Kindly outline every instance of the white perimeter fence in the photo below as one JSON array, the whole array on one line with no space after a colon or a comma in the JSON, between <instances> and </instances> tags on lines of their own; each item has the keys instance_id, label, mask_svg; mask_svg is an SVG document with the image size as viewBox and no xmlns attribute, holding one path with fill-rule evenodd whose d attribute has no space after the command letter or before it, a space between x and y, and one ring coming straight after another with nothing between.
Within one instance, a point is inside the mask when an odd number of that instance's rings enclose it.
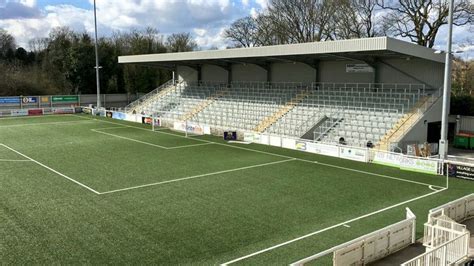
<instances>
[{"instance_id":1,"label":"white perimeter fence","mask_svg":"<svg viewBox=\"0 0 474 266\"><path fill-rule=\"evenodd\" d=\"M414 243L415 242L416 222L416 217L408 207L406 210L406 219L397 223L391 225L363 236L314 255L290 264L295 266L299 265L303 265L325 256L333 254L333 265L363 265L375 261L398 251Z\"/></svg>"},{"instance_id":2,"label":"white perimeter fence","mask_svg":"<svg viewBox=\"0 0 474 266\"><path fill-rule=\"evenodd\" d=\"M450 265L462 262L468 257L469 249L470 234L465 225L457 223L474 217L474 193L459 199L430 210L427 223L425 223L425 227L423 243L427 250L426 252L402 264L402 266L417 266L421 265L438 266Z\"/></svg>"}]
</instances>

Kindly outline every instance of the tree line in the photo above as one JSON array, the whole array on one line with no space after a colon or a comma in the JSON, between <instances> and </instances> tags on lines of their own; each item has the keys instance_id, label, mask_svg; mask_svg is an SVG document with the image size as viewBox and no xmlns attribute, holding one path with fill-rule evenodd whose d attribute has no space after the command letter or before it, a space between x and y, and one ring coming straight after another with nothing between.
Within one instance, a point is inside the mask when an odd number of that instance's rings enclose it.
<instances>
[{"instance_id":1,"label":"tree line","mask_svg":"<svg viewBox=\"0 0 474 266\"><path fill-rule=\"evenodd\" d=\"M247 47L324 41L329 40L390 36L407 38L413 42L430 48L434 47L440 28L448 22L448 0L309 0L270 0L268 8L256 14L236 20L224 33L225 37L232 41L235 47ZM454 25L459 26L472 25L474 21L474 3L470 0L454 0Z\"/></svg>"},{"instance_id":2,"label":"tree line","mask_svg":"<svg viewBox=\"0 0 474 266\"><path fill-rule=\"evenodd\" d=\"M229 43L229 48L274 45L384 36L401 37L423 46L432 48L440 37L439 33L442 26L447 24L448 10L448 0L300 0L270 0L267 9L236 20L224 31L223 36ZM54 28L47 38L32 39L28 44L28 50L17 46L12 35L0 28L0 95L27 95L95 93L95 76L94 39L87 33L74 31L66 27ZM153 28L140 29L124 32L114 32L111 36L100 38L98 42L101 68L101 87L103 93L125 93L148 92L171 78L170 71L156 68L133 65L118 65L117 56L126 55L192 51L199 48L190 33L173 34L166 37ZM453 93L455 97L463 97L472 95L474 90L473 67L472 61L468 62L458 59L453 69ZM457 27L469 25L474 34L474 3L469 0L455 0L454 23ZM466 36L466 43L473 42L472 35Z\"/></svg>"},{"instance_id":3,"label":"tree line","mask_svg":"<svg viewBox=\"0 0 474 266\"><path fill-rule=\"evenodd\" d=\"M58 94L87 94L96 92L95 73L95 60L94 39L86 32L76 32L67 27L59 27L52 30L47 38L38 38L30 40L28 52L24 47L17 47L14 37L4 30L0 29L0 73L2 73L0 80L0 95L35 95ZM142 30L132 30L128 32L115 32L110 36L98 39L99 60L101 68L100 73L101 93L129 93L146 92L171 79L171 71L154 68L132 65L118 65L118 56L125 55L192 51L197 49L197 44L189 33L182 33L172 34L166 38L153 28L147 28Z\"/></svg>"}]
</instances>

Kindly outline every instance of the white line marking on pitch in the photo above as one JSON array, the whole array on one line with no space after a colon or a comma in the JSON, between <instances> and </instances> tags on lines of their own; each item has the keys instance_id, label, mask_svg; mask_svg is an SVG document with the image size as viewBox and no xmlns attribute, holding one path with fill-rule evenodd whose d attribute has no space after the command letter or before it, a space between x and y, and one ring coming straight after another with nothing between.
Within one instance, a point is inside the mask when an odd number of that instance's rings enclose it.
<instances>
[{"instance_id":1,"label":"white line marking on pitch","mask_svg":"<svg viewBox=\"0 0 474 266\"><path fill-rule=\"evenodd\" d=\"M276 156L284 158L292 158L301 161L310 163L323 165L326 166L345 170L375 176L381 177L389 179L421 185L429 187L432 186L441 189L445 188L438 186L416 181L394 177L365 171L359 170L323 163L307 160L299 158L273 153L237 146L221 143L204 140L197 138L193 140L204 142L211 143L218 145L225 146L237 149L245 150L264 154ZM96 120L98 121L106 123L122 125L129 127L145 130L149 130L149 129L128 125L123 124L109 121L101 120ZM166 132L157 132L155 133L170 135L182 138L187 138L184 136L170 133ZM86 119L91 119L89 118L83 118Z\"/></svg>"},{"instance_id":2,"label":"white line marking on pitch","mask_svg":"<svg viewBox=\"0 0 474 266\"><path fill-rule=\"evenodd\" d=\"M214 143L203 143L186 145L171 147L167 147L139 140L122 136L110 133L99 131L105 129L109 129L128 128L126 127L111 127L109 128L95 129L91 129L91 131L115 137L143 144L168 150L179 149L197 146L210 145Z\"/></svg>"},{"instance_id":3,"label":"white line marking on pitch","mask_svg":"<svg viewBox=\"0 0 474 266\"><path fill-rule=\"evenodd\" d=\"M178 149L191 147L202 146L207 145L211 145L214 143L202 143L198 144L194 144L179 146L172 147L166 148L170 150L174 149Z\"/></svg>"},{"instance_id":4,"label":"white line marking on pitch","mask_svg":"<svg viewBox=\"0 0 474 266\"><path fill-rule=\"evenodd\" d=\"M118 138L123 139L130 141L136 142L142 144L147 145L164 149L167 149L167 147L159 145L146 142L134 139L128 138L129 137L124 137L122 136L109 133L100 131L99 130L91 129L91 131L102 134Z\"/></svg>"},{"instance_id":5,"label":"white line marking on pitch","mask_svg":"<svg viewBox=\"0 0 474 266\"><path fill-rule=\"evenodd\" d=\"M0 117L0 121L3 120L16 119L14 120L21 119L26 119L41 118L50 117L67 116L74 116L71 114L55 114L57 115L52 115L34 116L24 116L6 117Z\"/></svg>"},{"instance_id":6,"label":"white line marking on pitch","mask_svg":"<svg viewBox=\"0 0 474 266\"><path fill-rule=\"evenodd\" d=\"M73 179L49 167L42 163L37 161L18 151L4 144L0 143L0 145L14 152L19 155L20 155L29 160L45 168L50 171L67 179L93 192L98 195L100 195L101 194L97 191Z\"/></svg>"},{"instance_id":7,"label":"white line marking on pitch","mask_svg":"<svg viewBox=\"0 0 474 266\"><path fill-rule=\"evenodd\" d=\"M23 160L19 159L21 160L15 159L0 159L0 162L33 162L29 160Z\"/></svg>"},{"instance_id":8,"label":"white line marking on pitch","mask_svg":"<svg viewBox=\"0 0 474 266\"><path fill-rule=\"evenodd\" d=\"M160 185L170 183L177 182L185 180L193 179L202 177L214 175L226 173L238 171L254 168L260 167L277 164L284 163L291 161L295 161L295 159L287 159L289 160L284 160L273 162L260 164L256 165L248 166L232 169L220 171L198 175L181 178L170 180L159 182L148 184L131 187L120 189L118 189L100 193L101 195L124 191L141 188Z\"/></svg>"},{"instance_id":9,"label":"white line marking on pitch","mask_svg":"<svg viewBox=\"0 0 474 266\"><path fill-rule=\"evenodd\" d=\"M344 225L374 215L400 206L420 199L433 195L446 190L444 187L443 189L436 191L405 201L367 214L354 218L332 226L316 231L294 239L272 246L245 256L241 257L235 259L221 264L222 265L227 265L249 258L269 251L295 242L327 231Z\"/></svg>"},{"instance_id":10,"label":"white line marking on pitch","mask_svg":"<svg viewBox=\"0 0 474 266\"><path fill-rule=\"evenodd\" d=\"M29 126L48 125L61 125L68 124L87 123L93 123L93 121L82 121L77 120L73 121L69 121L55 122L37 123L18 124L8 125L0 125L0 128L7 128L18 127Z\"/></svg>"},{"instance_id":11,"label":"white line marking on pitch","mask_svg":"<svg viewBox=\"0 0 474 266\"><path fill-rule=\"evenodd\" d=\"M344 227L349 228L352 226L346 225L348 224L343 224Z\"/></svg>"}]
</instances>

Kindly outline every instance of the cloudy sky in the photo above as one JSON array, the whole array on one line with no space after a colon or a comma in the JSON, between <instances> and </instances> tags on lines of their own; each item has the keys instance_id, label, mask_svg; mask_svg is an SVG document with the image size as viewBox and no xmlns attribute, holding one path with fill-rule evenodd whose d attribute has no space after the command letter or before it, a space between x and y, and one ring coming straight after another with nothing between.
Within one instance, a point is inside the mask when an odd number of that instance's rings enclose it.
<instances>
[{"instance_id":1,"label":"cloudy sky","mask_svg":"<svg viewBox=\"0 0 474 266\"><path fill-rule=\"evenodd\" d=\"M204 49L212 47L224 48L227 44L222 35L224 28L238 18L249 15L266 8L269 0L97 0L99 35L108 35L113 31L120 30L125 31L132 28L143 28L148 26L156 28L164 35L179 32L192 32L199 46ZM93 0L0 0L0 27L6 30L16 38L18 45L28 48L27 41L35 37L46 37L52 28L60 26L68 26L77 31L93 32ZM467 27L455 29L455 44L465 43L467 38L474 35L473 31L469 32ZM463 57L474 58L474 45L463 47L464 50L469 50ZM437 47L443 47L445 38L439 38ZM445 34L446 30L442 29L440 34Z\"/></svg>"}]
</instances>

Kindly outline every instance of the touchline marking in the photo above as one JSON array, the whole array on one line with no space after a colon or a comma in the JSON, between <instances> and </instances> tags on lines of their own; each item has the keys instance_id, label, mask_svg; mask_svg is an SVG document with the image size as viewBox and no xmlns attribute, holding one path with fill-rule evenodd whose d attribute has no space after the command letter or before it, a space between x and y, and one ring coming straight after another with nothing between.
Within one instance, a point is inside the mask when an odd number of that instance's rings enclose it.
<instances>
[{"instance_id":1,"label":"touchline marking","mask_svg":"<svg viewBox=\"0 0 474 266\"><path fill-rule=\"evenodd\" d=\"M442 192L448 188L444 188L406 201L372 212L343 222L323 229L313 232L297 238L284 242L262 250L253 253L221 264L222 265L227 265L258 255L272 250L281 247L298 241L324 232L353 222L358 220L363 219L368 217L400 206L408 203Z\"/></svg>"},{"instance_id":2,"label":"touchline marking","mask_svg":"<svg viewBox=\"0 0 474 266\"><path fill-rule=\"evenodd\" d=\"M0 128L9 128L16 127L29 126L48 125L58 125L67 124L86 123L92 123L95 121L80 121L77 120L73 121L69 121L55 122L37 123L20 124L8 125L0 125Z\"/></svg>"},{"instance_id":3,"label":"touchline marking","mask_svg":"<svg viewBox=\"0 0 474 266\"><path fill-rule=\"evenodd\" d=\"M330 167L356 172L374 176L376 176L399 181L411 183L426 186L432 186L437 188L444 189L444 187L434 185L426 183L405 179L375 173L338 166L324 163L317 162L289 156L257 150L252 149L239 146L229 145L230 144L221 143L195 138L194 140L203 142L212 143L218 145L244 150L265 154L284 158L293 159L314 164L318 164ZM106 123L121 125L128 127L140 129L149 131L149 129L128 125L123 124L110 121L100 120L96 120L98 121ZM163 134L170 135L182 138L186 138L185 136L164 132L157 131L156 134ZM91 119L89 118L83 118L86 119Z\"/></svg>"},{"instance_id":4,"label":"touchline marking","mask_svg":"<svg viewBox=\"0 0 474 266\"><path fill-rule=\"evenodd\" d=\"M45 168L50 171L67 179L81 186L98 195L100 195L101 194L97 191L73 179L49 167L42 163L37 161L18 151L4 144L0 143L0 145L8 149L25 158Z\"/></svg>"},{"instance_id":5,"label":"touchline marking","mask_svg":"<svg viewBox=\"0 0 474 266\"><path fill-rule=\"evenodd\" d=\"M0 162L33 162L30 160L23 160L19 159L21 160L9 159L0 159Z\"/></svg>"},{"instance_id":6,"label":"touchline marking","mask_svg":"<svg viewBox=\"0 0 474 266\"><path fill-rule=\"evenodd\" d=\"M170 180L159 182L148 184L131 187L120 189L118 189L99 193L102 195L107 194L136 189L153 186L161 185L169 183L177 182L192 179L208 176L215 175L232 172L244 170L254 168L260 167L277 164L284 163L292 161L295 161L295 159L286 159L288 160L284 160L273 162L260 164L256 165L248 166L232 169L215 172L198 175L181 178Z\"/></svg>"}]
</instances>

